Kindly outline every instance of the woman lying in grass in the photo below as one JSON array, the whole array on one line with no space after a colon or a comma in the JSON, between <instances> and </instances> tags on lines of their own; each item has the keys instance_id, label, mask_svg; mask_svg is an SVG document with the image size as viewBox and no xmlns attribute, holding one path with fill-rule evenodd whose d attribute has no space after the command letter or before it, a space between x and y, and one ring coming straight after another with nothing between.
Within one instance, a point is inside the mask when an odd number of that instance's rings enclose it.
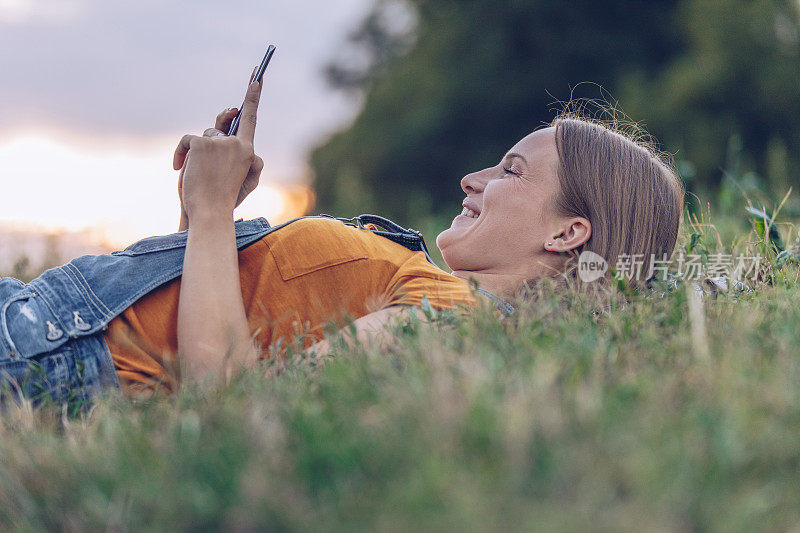
<instances>
[{"instance_id":1,"label":"woman lying in grass","mask_svg":"<svg viewBox=\"0 0 800 533\"><path fill-rule=\"evenodd\" d=\"M273 228L263 219L233 222L233 210L257 184L263 162L252 152L260 85L254 82L249 88L237 137L224 134L236 110L225 111L202 137L186 135L175 152L182 212L180 233L146 239L112 255L83 257L46 272L28 285L11 278L0 279L0 370L11 393L62 400L73 397L87 399L109 386L132 395L145 391L176 389L181 379L224 375L262 356L280 356L297 333L306 333L306 347L323 339L323 326L353 318L357 336L370 336L404 309L419 306L425 297L435 309L469 308L485 297L501 304L531 281L548 276L570 275L566 260L587 249L611 261L619 254L670 255L676 241L684 191L674 172L650 151L622 135L581 119L562 118L518 141L497 165L465 176L460 183L465 195L462 211L436 240L451 273L443 271L427 260L423 242L416 232L389 225L383 234L364 224L349 225L330 217L307 217Z\"/></svg>"}]
</instances>

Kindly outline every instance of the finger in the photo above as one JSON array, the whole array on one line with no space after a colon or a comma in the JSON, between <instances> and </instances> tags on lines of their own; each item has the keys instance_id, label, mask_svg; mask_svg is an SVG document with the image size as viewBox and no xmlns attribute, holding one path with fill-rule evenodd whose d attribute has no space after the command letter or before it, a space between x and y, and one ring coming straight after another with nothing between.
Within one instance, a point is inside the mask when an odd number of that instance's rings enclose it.
<instances>
[{"instance_id":1,"label":"finger","mask_svg":"<svg viewBox=\"0 0 800 533\"><path fill-rule=\"evenodd\" d=\"M254 174L259 175L262 171L264 167L264 162L262 158L258 156L255 156L253 162L251 166L251 169Z\"/></svg>"},{"instance_id":2,"label":"finger","mask_svg":"<svg viewBox=\"0 0 800 533\"><path fill-rule=\"evenodd\" d=\"M224 110L217 115L214 128L223 132L229 131L231 123L238 112L238 108L229 108Z\"/></svg>"},{"instance_id":3,"label":"finger","mask_svg":"<svg viewBox=\"0 0 800 533\"><path fill-rule=\"evenodd\" d=\"M249 81L251 84L254 79L258 68L258 66L256 66L251 73L250 79Z\"/></svg>"},{"instance_id":4,"label":"finger","mask_svg":"<svg viewBox=\"0 0 800 533\"><path fill-rule=\"evenodd\" d=\"M248 88L240 118L239 128L237 136L252 143L254 139L255 130L257 119L257 112L261 90L261 84L257 82L252 82Z\"/></svg>"},{"instance_id":5,"label":"finger","mask_svg":"<svg viewBox=\"0 0 800 533\"><path fill-rule=\"evenodd\" d=\"M227 136L227 134L219 129L215 128L209 128L204 131L203 136L204 137L212 137Z\"/></svg>"},{"instance_id":6,"label":"finger","mask_svg":"<svg viewBox=\"0 0 800 533\"><path fill-rule=\"evenodd\" d=\"M196 136L187 134L182 137L175 151L173 161L173 166L174 170L178 170L182 168L190 148L190 145L193 139L198 137Z\"/></svg>"}]
</instances>

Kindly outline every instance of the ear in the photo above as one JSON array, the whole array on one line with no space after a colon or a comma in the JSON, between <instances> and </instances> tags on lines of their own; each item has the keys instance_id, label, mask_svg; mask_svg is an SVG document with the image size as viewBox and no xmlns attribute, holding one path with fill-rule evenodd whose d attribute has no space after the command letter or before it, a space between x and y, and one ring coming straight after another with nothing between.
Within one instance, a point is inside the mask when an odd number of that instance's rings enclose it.
<instances>
[{"instance_id":1,"label":"ear","mask_svg":"<svg viewBox=\"0 0 800 533\"><path fill-rule=\"evenodd\" d=\"M551 237L544 245L545 250L558 253L570 251L584 244L590 239L592 232L591 224L588 219L581 217L574 217L564 221L560 226L560 230L555 231Z\"/></svg>"}]
</instances>

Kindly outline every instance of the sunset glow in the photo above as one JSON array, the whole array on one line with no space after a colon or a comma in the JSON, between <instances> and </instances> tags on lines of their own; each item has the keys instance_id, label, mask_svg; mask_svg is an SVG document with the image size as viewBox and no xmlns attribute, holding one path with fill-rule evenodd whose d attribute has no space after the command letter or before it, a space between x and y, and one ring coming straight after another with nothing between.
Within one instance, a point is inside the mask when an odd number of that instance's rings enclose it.
<instances>
[{"instance_id":1,"label":"sunset glow","mask_svg":"<svg viewBox=\"0 0 800 533\"><path fill-rule=\"evenodd\" d=\"M251 70L271 42L278 50L265 76L254 149L266 162L260 185L233 214L237 218L266 217L273 225L313 211L314 194L309 185L308 153L354 116L361 100L331 88L323 73L352 30L373 5L373 0L343 0L310 6L288 0L238 2L234 10L224 3L142 0L135 2L105 2L101 0L0 0L0 70L3 74L0 97L0 275L9 272L19 257L29 257L33 271L43 266L45 247L58 241L61 262L86 253L98 253L125 246L146 236L172 233L178 229L180 209L177 191L178 173L172 169L173 150L184 133L201 134L224 108L241 104ZM226 38L216 38L220 27L238 29Z\"/></svg>"},{"instance_id":2,"label":"sunset glow","mask_svg":"<svg viewBox=\"0 0 800 533\"><path fill-rule=\"evenodd\" d=\"M103 235L112 246L122 246L146 236L176 232L180 212L177 191L177 172L171 169L173 139L154 140L141 145L92 147L76 142L68 142L50 135L26 135L0 144L0 166L3 193L0 197L0 225L26 225L50 231L73 231L91 230L93 234ZM237 218L265 217L274 223L304 214L314 200L311 190L304 185L283 185L270 183L270 175L262 175L261 185L235 212Z\"/></svg>"}]
</instances>

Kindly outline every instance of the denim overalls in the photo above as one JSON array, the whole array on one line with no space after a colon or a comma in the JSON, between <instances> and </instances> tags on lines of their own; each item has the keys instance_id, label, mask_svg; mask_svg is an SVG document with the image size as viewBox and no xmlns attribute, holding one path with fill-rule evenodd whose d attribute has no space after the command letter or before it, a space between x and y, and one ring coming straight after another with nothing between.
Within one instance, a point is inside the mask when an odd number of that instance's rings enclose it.
<instances>
[{"instance_id":1,"label":"denim overalls","mask_svg":"<svg viewBox=\"0 0 800 533\"><path fill-rule=\"evenodd\" d=\"M0 379L5 397L22 395L37 401L48 399L58 403L70 400L88 400L106 388L119 389L119 382L103 333L113 319L147 293L181 275L187 234L183 232L144 239L123 250L107 255L80 257L63 266L51 269L27 284L12 278L0 278ZM416 251L427 251L421 235L375 215L363 215L352 219L338 219L362 228L368 223L378 224L382 229L372 231ZM235 222L237 249L242 249L295 220L273 227L263 218Z\"/></svg>"}]
</instances>

